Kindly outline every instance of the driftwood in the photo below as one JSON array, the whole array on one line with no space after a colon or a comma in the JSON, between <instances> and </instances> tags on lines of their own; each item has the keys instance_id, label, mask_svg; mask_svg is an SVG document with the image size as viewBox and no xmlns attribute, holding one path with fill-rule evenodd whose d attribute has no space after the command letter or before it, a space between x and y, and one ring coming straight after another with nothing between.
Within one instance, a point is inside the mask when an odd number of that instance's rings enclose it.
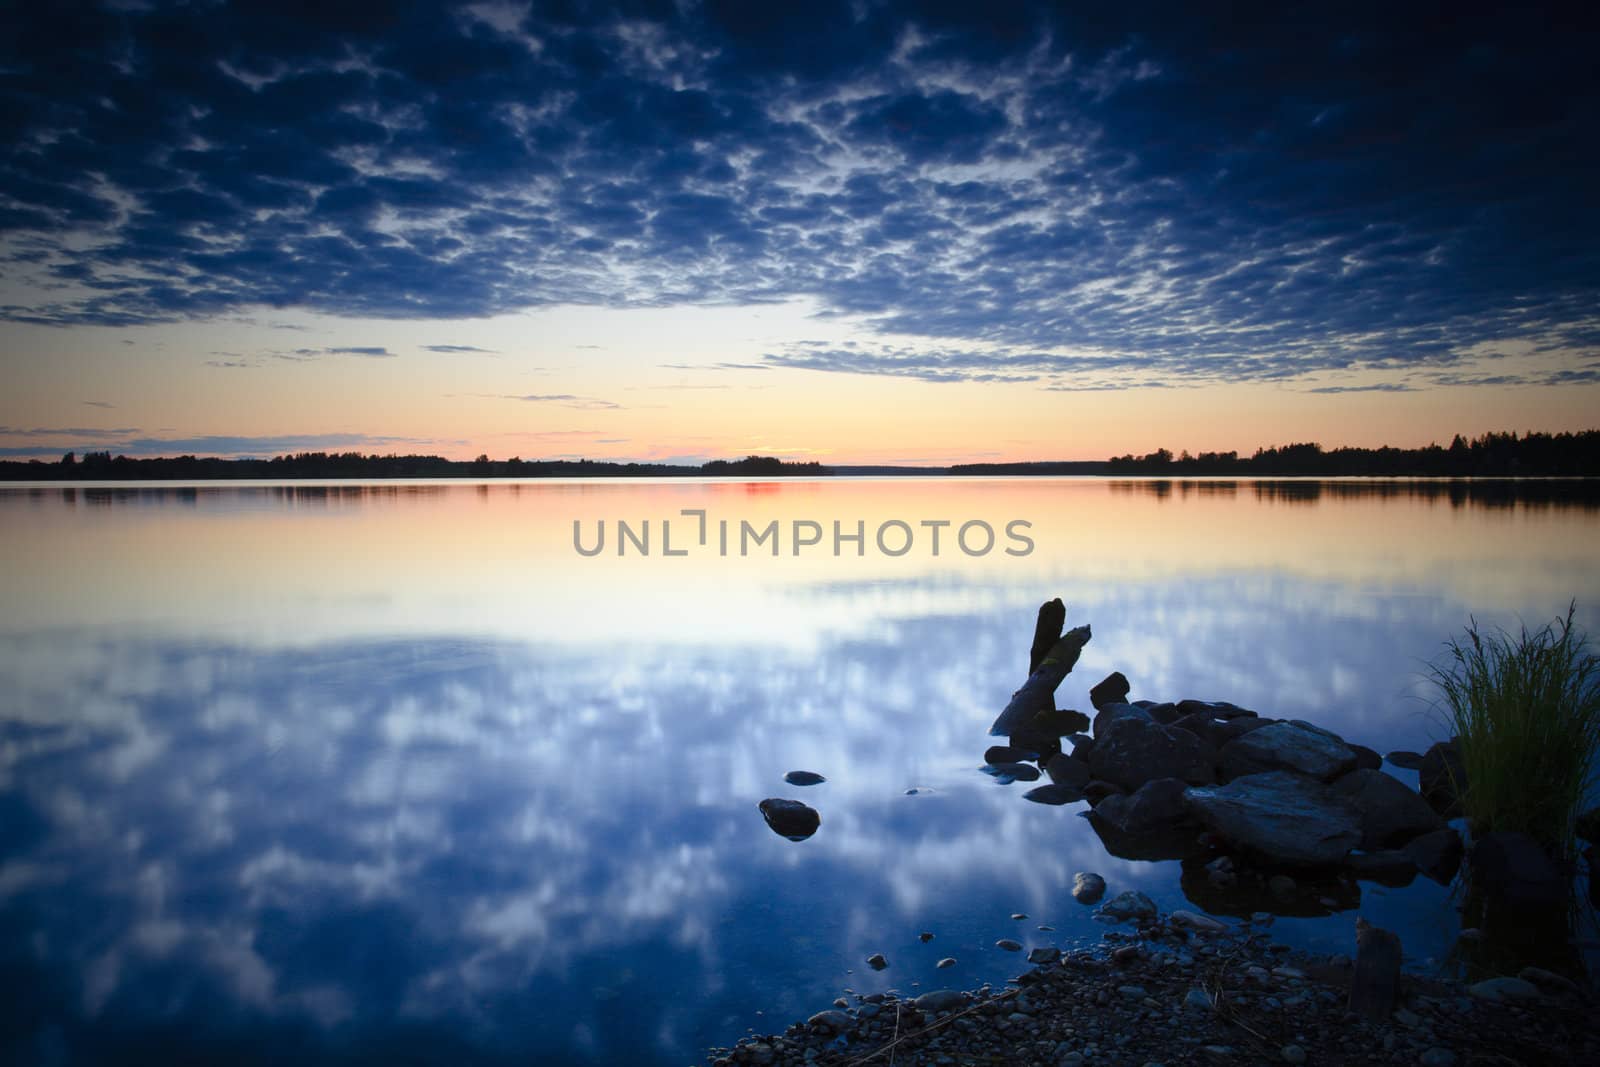
<instances>
[{"instance_id":1,"label":"driftwood","mask_svg":"<svg viewBox=\"0 0 1600 1067\"><path fill-rule=\"evenodd\" d=\"M1388 1021L1398 1002L1402 952L1400 939L1394 933L1372 925L1358 917L1356 923L1358 950L1350 989L1349 1009L1374 1024Z\"/></svg>"}]
</instances>

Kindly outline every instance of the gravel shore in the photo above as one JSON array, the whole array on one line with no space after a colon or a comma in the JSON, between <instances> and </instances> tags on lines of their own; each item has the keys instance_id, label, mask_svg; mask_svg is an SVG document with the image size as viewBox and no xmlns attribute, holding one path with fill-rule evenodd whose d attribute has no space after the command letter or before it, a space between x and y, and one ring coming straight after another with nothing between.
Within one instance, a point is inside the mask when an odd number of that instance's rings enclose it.
<instances>
[{"instance_id":1,"label":"gravel shore","mask_svg":"<svg viewBox=\"0 0 1600 1067\"><path fill-rule=\"evenodd\" d=\"M1370 1022L1347 1010L1353 963L1346 957L1304 957L1275 942L1259 924L1220 924L1181 913L1108 932L1103 946L1041 961L1002 988L843 997L781 1034L745 1038L736 1047L712 1049L706 1060L715 1067L749 1064L826 1067L998 1064L1045 1067L1301 1064L1513 1065L1600 1064L1600 1028L1587 993L1559 976L1534 970L1469 986L1405 975L1396 1011L1381 1023Z\"/></svg>"}]
</instances>

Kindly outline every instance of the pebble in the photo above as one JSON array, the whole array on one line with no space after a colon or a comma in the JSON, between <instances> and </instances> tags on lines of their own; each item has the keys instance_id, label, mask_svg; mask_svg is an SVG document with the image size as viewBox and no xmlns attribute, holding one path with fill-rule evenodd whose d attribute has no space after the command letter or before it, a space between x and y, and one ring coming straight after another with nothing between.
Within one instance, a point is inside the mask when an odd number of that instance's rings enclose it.
<instances>
[{"instance_id":1,"label":"pebble","mask_svg":"<svg viewBox=\"0 0 1600 1067\"><path fill-rule=\"evenodd\" d=\"M1280 1055L1284 1062L1291 1064L1304 1064L1307 1058L1306 1053L1298 1044L1284 1045L1280 1050Z\"/></svg>"},{"instance_id":2,"label":"pebble","mask_svg":"<svg viewBox=\"0 0 1600 1067\"><path fill-rule=\"evenodd\" d=\"M957 959L950 957L946 957L939 960L936 965L936 968L943 969L957 965Z\"/></svg>"},{"instance_id":3,"label":"pebble","mask_svg":"<svg viewBox=\"0 0 1600 1067\"><path fill-rule=\"evenodd\" d=\"M995 947L1008 951L1021 951L1022 945L1018 942L1011 939L1000 939L995 942Z\"/></svg>"},{"instance_id":4,"label":"pebble","mask_svg":"<svg viewBox=\"0 0 1600 1067\"><path fill-rule=\"evenodd\" d=\"M889 966L888 962L882 953L877 953L867 958L866 962L875 970L883 970Z\"/></svg>"},{"instance_id":5,"label":"pebble","mask_svg":"<svg viewBox=\"0 0 1600 1067\"><path fill-rule=\"evenodd\" d=\"M1074 876L1073 886L1071 892L1075 900L1082 904L1091 905L1099 901L1106 891L1106 882L1101 875L1091 872L1077 872Z\"/></svg>"},{"instance_id":6,"label":"pebble","mask_svg":"<svg viewBox=\"0 0 1600 1067\"><path fill-rule=\"evenodd\" d=\"M1451 1050L1439 1047L1434 1047L1424 1051L1419 1059L1420 1067L1454 1067L1457 1061L1455 1054Z\"/></svg>"}]
</instances>

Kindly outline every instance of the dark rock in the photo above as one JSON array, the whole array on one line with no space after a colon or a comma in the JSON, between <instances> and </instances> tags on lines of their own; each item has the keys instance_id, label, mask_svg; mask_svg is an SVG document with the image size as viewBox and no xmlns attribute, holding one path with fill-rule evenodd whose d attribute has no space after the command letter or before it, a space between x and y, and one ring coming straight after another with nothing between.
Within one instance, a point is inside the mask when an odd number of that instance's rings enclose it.
<instances>
[{"instance_id":1,"label":"dark rock","mask_svg":"<svg viewBox=\"0 0 1600 1067\"><path fill-rule=\"evenodd\" d=\"M799 786L808 786L822 783L827 780L821 775L810 771L796 770L785 773L784 779L788 784Z\"/></svg>"},{"instance_id":2,"label":"dark rock","mask_svg":"<svg viewBox=\"0 0 1600 1067\"><path fill-rule=\"evenodd\" d=\"M1464 814L1460 799L1467 785L1465 766L1456 739L1434 743L1423 756L1418 768L1420 792L1433 809L1447 819L1459 817Z\"/></svg>"},{"instance_id":3,"label":"dark rock","mask_svg":"<svg viewBox=\"0 0 1600 1067\"><path fill-rule=\"evenodd\" d=\"M983 772L990 775L1003 784L1008 784L1014 781L1037 781L1041 773L1038 767L1030 763L1014 762L999 764L987 764L980 768Z\"/></svg>"},{"instance_id":4,"label":"dark rock","mask_svg":"<svg viewBox=\"0 0 1600 1067\"><path fill-rule=\"evenodd\" d=\"M1417 866L1407 854L1397 849L1366 852L1352 852L1346 859L1346 866L1356 877L1393 887L1402 887L1411 883L1417 874Z\"/></svg>"},{"instance_id":5,"label":"dark rock","mask_svg":"<svg viewBox=\"0 0 1600 1067\"><path fill-rule=\"evenodd\" d=\"M932 932L924 931L919 934L919 940L923 943L927 943L934 940L935 936Z\"/></svg>"},{"instance_id":6,"label":"dark rock","mask_svg":"<svg viewBox=\"0 0 1600 1067\"><path fill-rule=\"evenodd\" d=\"M1225 786L1189 788L1184 795L1185 806L1201 823L1221 838L1282 864L1298 866L1329 866L1341 863L1349 850L1361 843L1360 812L1350 803L1319 782L1282 770L1240 777Z\"/></svg>"},{"instance_id":7,"label":"dark rock","mask_svg":"<svg viewBox=\"0 0 1600 1067\"><path fill-rule=\"evenodd\" d=\"M1394 933L1372 925L1358 917L1356 924L1358 949L1350 992L1349 1005L1351 1011L1374 1024L1387 1024L1397 1004L1399 992L1402 955L1400 940Z\"/></svg>"},{"instance_id":8,"label":"dark rock","mask_svg":"<svg viewBox=\"0 0 1600 1067\"><path fill-rule=\"evenodd\" d=\"M1417 837L1405 845L1403 851L1423 874L1440 884L1449 884L1456 876L1463 854L1463 844L1459 834L1454 828L1446 827Z\"/></svg>"},{"instance_id":9,"label":"dark rock","mask_svg":"<svg viewBox=\"0 0 1600 1067\"><path fill-rule=\"evenodd\" d=\"M951 1011L964 1006L968 1000L968 993L947 989L924 993L912 1000L912 1006L918 1010L929 1014Z\"/></svg>"},{"instance_id":10,"label":"dark rock","mask_svg":"<svg viewBox=\"0 0 1600 1067\"><path fill-rule=\"evenodd\" d=\"M1182 715L1203 714L1209 717L1226 720L1257 717L1257 713L1228 702L1216 702L1188 699L1178 702L1179 711Z\"/></svg>"},{"instance_id":11,"label":"dark rock","mask_svg":"<svg viewBox=\"0 0 1600 1067\"><path fill-rule=\"evenodd\" d=\"M876 971L880 971L887 968L889 965L884 955L879 952L867 958L866 962Z\"/></svg>"},{"instance_id":12,"label":"dark rock","mask_svg":"<svg viewBox=\"0 0 1600 1067\"><path fill-rule=\"evenodd\" d=\"M802 802L781 798L766 798L759 803L759 807L767 823L775 833L794 841L804 840L816 832L820 825L820 816L818 812Z\"/></svg>"},{"instance_id":13,"label":"dark rock","mask_svg":"<svg viewBox=\"0 0 1600 1067\"><path fill-rule=\"evenodd\" d=\"M1096 816L1109 822L1124 833L1136 835L1150 832L1186 820L1187 814L1182 798L1188 784L1178 778L1161 778L1147 782L1131 794L1106 797L1095 809Z\"/></svg>"},{"instance_id":14,"label":"dark rock","mask_svg":"<svg viewBox=\"0 0 1600 1067\"><path fill-rule=\"evenodd\" d=\"M1099 901L1106 890L1106 883L1101 875L1091 872L1076 872L1071 893L1075 900L1082 904L1091 905Z\"/></svg>"},{"instance_id":15,"label":"dark rock","mask_svg":"<svg viewBox=\"0 0 1600 1067\"><path fill-rule=\"evenodd\" d=\"M1255 717L1236 718L1220 722L1213 726L1214 743L1219 747L1236 738L1265 727L1275 724L1278 720Z\"/></svg>"},{"instance_id":16,"label":"dark rock","mask_svg":"<svg viewBox=\"0 0 1600 1067\"><path fill-rule=\"evenodd\" d=\"M1114 672L1090 689L1089 695L1092 705L1098 709L1107 704L1126 702L1129 692L1129 682L1121 672Z\"/></svg>"},{"instance_id":17,"label":"dark rock","mask_svg":"<svg viewBox=\"0 0 1600 1067\"><path fill-rule=\"evenodd\" d=\"M1130 717L1115 719L1102 734L1097 720L1097 741L1088 761L1095 778L1111 782L1130 791L1149 781L1158 778L1179 778L1192 784L1206 784L1214 781L1215 750L1204 740L1189 732Z\"/></svg>"},{"instance_id":18,"label":"dark rock","mask_svg":"<svg viewBox=\"0 0 1600 1067\"><path fill-rule=\"evenodd\" d=\"M1220 749L1221 770L1225 779L1277 770L1284 770L1327 781L1349 772L1356 767L1356 756L1343 742L1327 732L1302 721L1273 723L1235 738Z\"/></svg>"},{"instance_id":19,"label":"dark rock","mask_svg":"<svg viewBox=\"0 0 1600 1067\"><path fill-rule=\"evenodd\" d=\"M1046 763L1044 768L1053 783L1077 786L1080 789L1091 781L1091 773L1088 764L1083 760L1063 754L1057 754Z\"/></svg>"},{"instance_id":20,"label":"dark rock","mask_svg":"<svg viewBox=\"0 0 1600 1067\"><path fill-rule=\"evenodd\" d=\"M1066 739L1070 742L1071 748L1070 756L1086 762L1095 742L1091 734L1077 733Z\"/></svg>"},{"instance_id":21,"label":"dark rock","mask_svg":"<svg viewBox=\"0 0 1600 1067\"><path fill-rule=\"evenodd\" d=\"M1163 725L1171 725L1179 719L1183 717L1176 704L1168 702L1153 705L1146 709L1151 718Z\"/></svg>"},{"instance_id":22,"label":"dark rock","mask_svg":"<svg viewBox=\"0 0 1600 1067\"><path fill-rule=\"evenodd\" d=\"M1012 939L1000 939L995 942L995 946L1006 951L1020 951L1022 947L1020 943Z\"/></svg>"},{"instance_id":23,"label":"dark rock","mask_svg":"<svg viewBox=\"0 0 1600 1067\"><path fill-rule=\"evenodd\" d=\"M1382 757L1374 750L1366 746L1346 742L1347 746L1354 752L1357 758L1357 769L1380 770L1382 763Z\"/></svg>"},{"instance_id":24,"label":"dark rock","mask_svg":"<svg viewBox=\"0 0 1600 1067\"><path fill-rule=\"evenodd\" d=\"M854 1027L856 1021L844 1011L835 1008L822 1011L813 1015L807 1020L807 1024L816 1030L832 1033L843 1033Z\"/></svg>"},{"instance_id":25,"label":"dark rock","mask_svg":"<svg viewBox=\"0 0 1600 1067\"><path fill-rule=\"evenodd\" d=\"M1390 764L1399 768L1413 771L1420 770L1424 758L1421 754L1407 750L1397 750L1389 753L1384 757Z\"/></svg>"},{"instance_id":26,"label":"dark rock","mask_svg":"<svg viewBox=\"0 0 1600 1067\"><path fill-rule=\"evenodd\" d=\"M1054 709L1041 712L1026 724L1027 733L1057 738L1087 730L1090 726L1090 717L1084 713L1071 709Z\"/></svg>"},{"instance_id":27,"label":"dark rock","mask_svg":"<svg viewBox=\"0 0 1600 1067\"><path fill-rule=\"evenodd\" d=\"M1600 807L1596 807L1582 813L1576 818L1575 829L1576 836L1591 844L1600 844Z\"/></svg>"},{"instance_id":28,"label":"dark rock","mask_svg":"<svg viewBox=\"0 0 1600 1067\"><path fill-rule=\"evenodd\" d=\"M983 757L986 764L994 765L1017 762L1034 759L1038 754L1034 751L1003 745L995 745L986 749Z\"/></svg>"},{"instance_id":29,"label":"dark rock","mask_svg":"<svg viewBox=\"0 0 1600 1067\"><path fill-rule=\"evenodd\" d=\"M1024 799L1037 803L1049 805L1063 805L1085 799L1082 787L1066 783L1052 783L1033 788L1023 794Z\"/></svg>"},{"instance_id":30,"label":"dark rock","mask_svg":"<svg viewBox=\"0 0 1600 1067\"><path fill-rule=\"evenodd\" d=\"M1154 724L1154 720L1146 709L1135 704L1111 703L1099 707L1092 726L1092 734L1098 744L1116 723L1129 719Z\"/></svg>"},{"instance_id":31,"label":"dark rock","mask_svg":"<svg viewBox=\"0 0 1600 1067\"><path fill-rule=\"evenodd\" d=\"M1560 868L1533 838L1520 832L1498 831L1484 834L1475 841L1471 854L1471 872L1474 884L1486 894L1491 916L1507 911L1525 914L1567 908L1568 883Z\"/></svg>"},{"instance_id":32,"label":"dark rock","mask_svg":"<svg viewBox=\"0 0 1600 1067\"><path fill-rule=\"evenodd\" d=\"M1122 794L1124 790L1112 783L1101 781L1091 781L1083 789L1083 796L1092 805L1097 805L1109 796Z\"/></svg>"},{"instance_id":33,"label":"dark rock","mask_svg":"<svg viewBox=\"0 0 1600 1067\"><path fill-rule=\"evenodd\" d=\"M1205 847L1198 843L1194 828L1185 821L1174 825L1161 826L1138 834L1127 833L1108 820L1098 817L1099 808L1112 798L1107 797L1089 812L1084 813L1108 854L1121 859L1144 861L1184 860L1203 852Z\"/></svg>"},{"instance_id":34,"label":"dark rock","mask_svg":"<svg viewBox=\"0 0 1600 1067\"><path fill-rule=\"evenodd\" d=\"M1361 848L1372 851L1399 846L1417 836L1443 828L1445 822L1419 795L1397 779L1378 770L1362 768L1351 772L1333 783L1334 791L1349 800L1361 812L1362 836Z\"/></svg>"}]
</instances>

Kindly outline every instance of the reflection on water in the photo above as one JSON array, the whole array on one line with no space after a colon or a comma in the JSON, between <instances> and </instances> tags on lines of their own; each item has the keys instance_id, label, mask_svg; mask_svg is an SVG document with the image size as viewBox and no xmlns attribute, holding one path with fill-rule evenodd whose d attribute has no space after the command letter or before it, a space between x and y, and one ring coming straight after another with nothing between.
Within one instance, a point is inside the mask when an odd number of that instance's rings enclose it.
<instances>
[{"instance_id":1,"label":"reflection on water","mask_svg":"<svg viewBox=\"0 0 1600 1067\"><path fill-rule=\"evenodd\" d=\"M1283 508L1251 483L1108 483L1082 480L842 482L746 486L736 483L55 488L0 493L8 550L0 572L0 836L0 1057L9 1062L163 1061L178 1047L215 1062L405 1058L430 1062L681 1063L754 1027L769 1031L824 1007L840 991L1000 982L1018 965L995 938L1059 945L1097 940L1102 930L1068 895L1074 871L1094 870L1171 908L1212 891L1177 860L1123 859L1072 806L1038 806L979 770L988 725L1024 675L1037 603L1057 594L1096 634L1059 693L1061 706L1087 708L1087 686L1118 668L1139 697L1226 699L1281 717L1306 717L1375 748L1423 748L1432 736L1420 670L1471 612L1489 623L1545 617L1575 595L1591 632L1600 592L1592 508L1490 509L1469 496L1322 493L1315 509ZM686 507L737 521L1030 520L1039 549L1027 558L966 555L580 558L570 550L572 520L674 518ZM1453 936L1447 891L1422 879L1401 890L1364 883L1333 917L1280 918L1275 930L1298 945L1348 952L1353 910L1401 934L1413 963L1445 956ZM820 830L800 843L772 833L757 806L764 797L799 798L823 813ZM827 778L801 790L783 778L799 768ZM862 962L879 951L891 964L878 974Z\"/></svg>"}]
</instances>

